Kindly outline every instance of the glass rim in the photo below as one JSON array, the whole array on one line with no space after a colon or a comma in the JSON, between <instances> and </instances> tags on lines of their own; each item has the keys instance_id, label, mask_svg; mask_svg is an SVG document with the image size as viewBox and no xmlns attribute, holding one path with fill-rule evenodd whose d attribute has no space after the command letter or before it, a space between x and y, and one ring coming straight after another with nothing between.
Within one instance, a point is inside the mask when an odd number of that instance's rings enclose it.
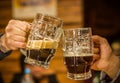
<instances>
[{"instance_id":1,"label":"glass rim","mask_svg":"<svg viewBox=\"0 0 120 83\"><path fill-rule=\"evenodd\" d=\"M63 29L64 31L71 30L82 30L91 29L91 27L82 27L84 28L80 27L82 28L69 28Z\"/></svg>"},{"instance_id":2,"label":"glass rim","mask_svg":"<svg viewBox=\"0 0 120 83\"><path fill-rule=\"evenodd\" d=\"M61 22L63 22L63 20L58 17L47 14L40 13L36 13L36 17L37 15L39 19L39 15L43 16L44 14L44 17L43 18L47 16L51 17L53 19L57 20Z\"/></svg>"}]
</instances>

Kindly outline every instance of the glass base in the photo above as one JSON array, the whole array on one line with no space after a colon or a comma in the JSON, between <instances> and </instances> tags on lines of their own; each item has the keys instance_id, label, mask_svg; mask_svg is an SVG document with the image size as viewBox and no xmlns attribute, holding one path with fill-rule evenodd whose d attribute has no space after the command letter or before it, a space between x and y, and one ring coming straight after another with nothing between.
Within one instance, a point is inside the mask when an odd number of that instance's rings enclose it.
<instances>
[{"instance_id":1,"label":"glass base","mask_svg":"<svg viewBox=\"0 0 120 83\"><path fill-rule=\"evenodd\" d=\"M81 74L77 74L69 73L68 71L67 76L67 78L75 80L84 80L88 79L92 77L91 71L90 71L86 73L81 73L83 74L79 73Z\"/></svg>"},{"instance_id":2,"label":"glass base","mask_svg":"<svg viewBox=\"0 0 120 83\"><path fill-rule=\"evenodd\" d=\"M35 59L25 58L24 62L32 65L40 66L47 69L49 68L49 64L41 61L33 60Z\"/></svg>"}]
</instances>

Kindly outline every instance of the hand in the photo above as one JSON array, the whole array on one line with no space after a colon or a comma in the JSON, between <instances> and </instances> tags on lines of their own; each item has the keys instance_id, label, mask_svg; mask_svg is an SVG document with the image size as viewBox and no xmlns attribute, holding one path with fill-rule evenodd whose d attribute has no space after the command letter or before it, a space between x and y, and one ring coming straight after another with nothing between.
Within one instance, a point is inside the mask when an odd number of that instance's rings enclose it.
<instances>
[{"instance_id":1,"label":"hand","mask_svg":"<svg viewBox=\"0 0 120 83\"><path fill-rule=\"evenodd\" d=\"M3 46L7 49L5 50L9 50L7 51L12 50L17 50L19 48L25 48L26 44L25 42L26 40L25 35L26 37L26 34L30 27L29 23L28 23L24 21L14 20L10 20L8 24L5 29L5 34L1 37L2 45Z\"/></svg>"},{"instance_id":2,"label":"hand","mask_svg":"<svg viewBox=\"0 0 120 83\"><path fill-rule=\"evenodd\" d=\"M114 77L120 68L120 61L118 57L112 53L112 50L108 42L105 38L98 36L93 36L94 48L94 62L91 68L95 70L100 70L106 72L112 79Z\"/></svg>"},{"instance_id":3,"label":"hand","mask_svg":"<svg viewBox=\"0 0 120 83\"><path fill-rule=\"evenodd\" d=\"M93 36L94 48L94 64L91 66L96 70L104 70L105 67L106 69L106 67L109 63L109 58L111 57L112 53L112 51L106 39L99 36Z\"/></svg>"}]
</instances>

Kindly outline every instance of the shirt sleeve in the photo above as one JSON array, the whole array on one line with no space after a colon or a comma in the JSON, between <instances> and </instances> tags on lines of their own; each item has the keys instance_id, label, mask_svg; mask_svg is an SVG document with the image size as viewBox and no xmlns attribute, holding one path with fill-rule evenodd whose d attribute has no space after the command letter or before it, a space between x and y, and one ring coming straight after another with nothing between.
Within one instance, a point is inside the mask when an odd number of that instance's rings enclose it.
<instances>
[{"instance_id":1,"label":"shirt sleeve","mask_svg":"<svg viewBox=\"0 0 120 83\"><path fill-rule=\"evenodd\" d=\"M0 60L1 60L10 54L12 51L9 51L5 53L0 50ZM0 38L3 34L0 33Z\"/></svg>"},{"instance_id":2,"label":"shirt sleeve","mask_svg":"<svg viewBox=\"0 0 120 83\"><path fill-rule=\"evenodd\" d=\"M100 79L101 83L115 83L115 82L120 76L120 69L114 79L111 79L106 73L102 71L100 75Z\"/></svg>"},{"instance_id":3,"label":"shirt sleeve","mask_svg":"<svg viewBox=\"0 0 120 83\"><path fill-rule=\"evenodd\" d=\"M11 54L10 53L13 51L9 51L5 53L1 51L0 52L0 60L1 60L7 56Z\"/></svg>"}]
</instances>

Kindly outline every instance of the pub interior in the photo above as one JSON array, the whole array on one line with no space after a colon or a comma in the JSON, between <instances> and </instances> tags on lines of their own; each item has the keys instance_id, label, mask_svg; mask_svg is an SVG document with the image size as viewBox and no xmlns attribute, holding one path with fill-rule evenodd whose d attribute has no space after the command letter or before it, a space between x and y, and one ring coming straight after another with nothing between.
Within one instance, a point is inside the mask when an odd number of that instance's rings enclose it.
<instances>
[{"instance_id":1,"label":"pub interior","mask_svg":"<svg viewBox=\"0 0 120 83\"><path fill-rule=\"evenodd\" d=\"M115 52L119 57L120 53L119 51L120 49L120 25L119 21L120 17L120 9L119 0L56 0L57 2L56 11L57 9L57 14L56 16L62 19L64 23L63 26L63 28L71 28L91 27L92 29L92 33L95 35L99 35L104 37L108 39L108 41ZM0 72L4 81L4 83L11 83L12 78L13 80L13 75L21 71L20 66L20 58L21 54L19 50L18 50L11 52L10 56L9 56L4 59L0 61ZM51 60L50 64L50 68L54 71L55 71L57 79L58 79L59 83L94 83L92 82L94 78L89 79L85 81L83 80L71 80L66 77L66 73L67 71L63 61L63 58L61 40L58 48L54 58ZM17 19L13 17L12 12L13 7L12 6L12 0L0 0L0 33L4 33L5 28L10 19ZM33 19L21 18L19 18L19 20L24 20L30 22L32 22ZM41 83L47 83L45 78L45 80ZM99 74L99 72L95 72L98 74ZM47 0L50 1L52 0Z\"/></svg>"}]
</instances>

